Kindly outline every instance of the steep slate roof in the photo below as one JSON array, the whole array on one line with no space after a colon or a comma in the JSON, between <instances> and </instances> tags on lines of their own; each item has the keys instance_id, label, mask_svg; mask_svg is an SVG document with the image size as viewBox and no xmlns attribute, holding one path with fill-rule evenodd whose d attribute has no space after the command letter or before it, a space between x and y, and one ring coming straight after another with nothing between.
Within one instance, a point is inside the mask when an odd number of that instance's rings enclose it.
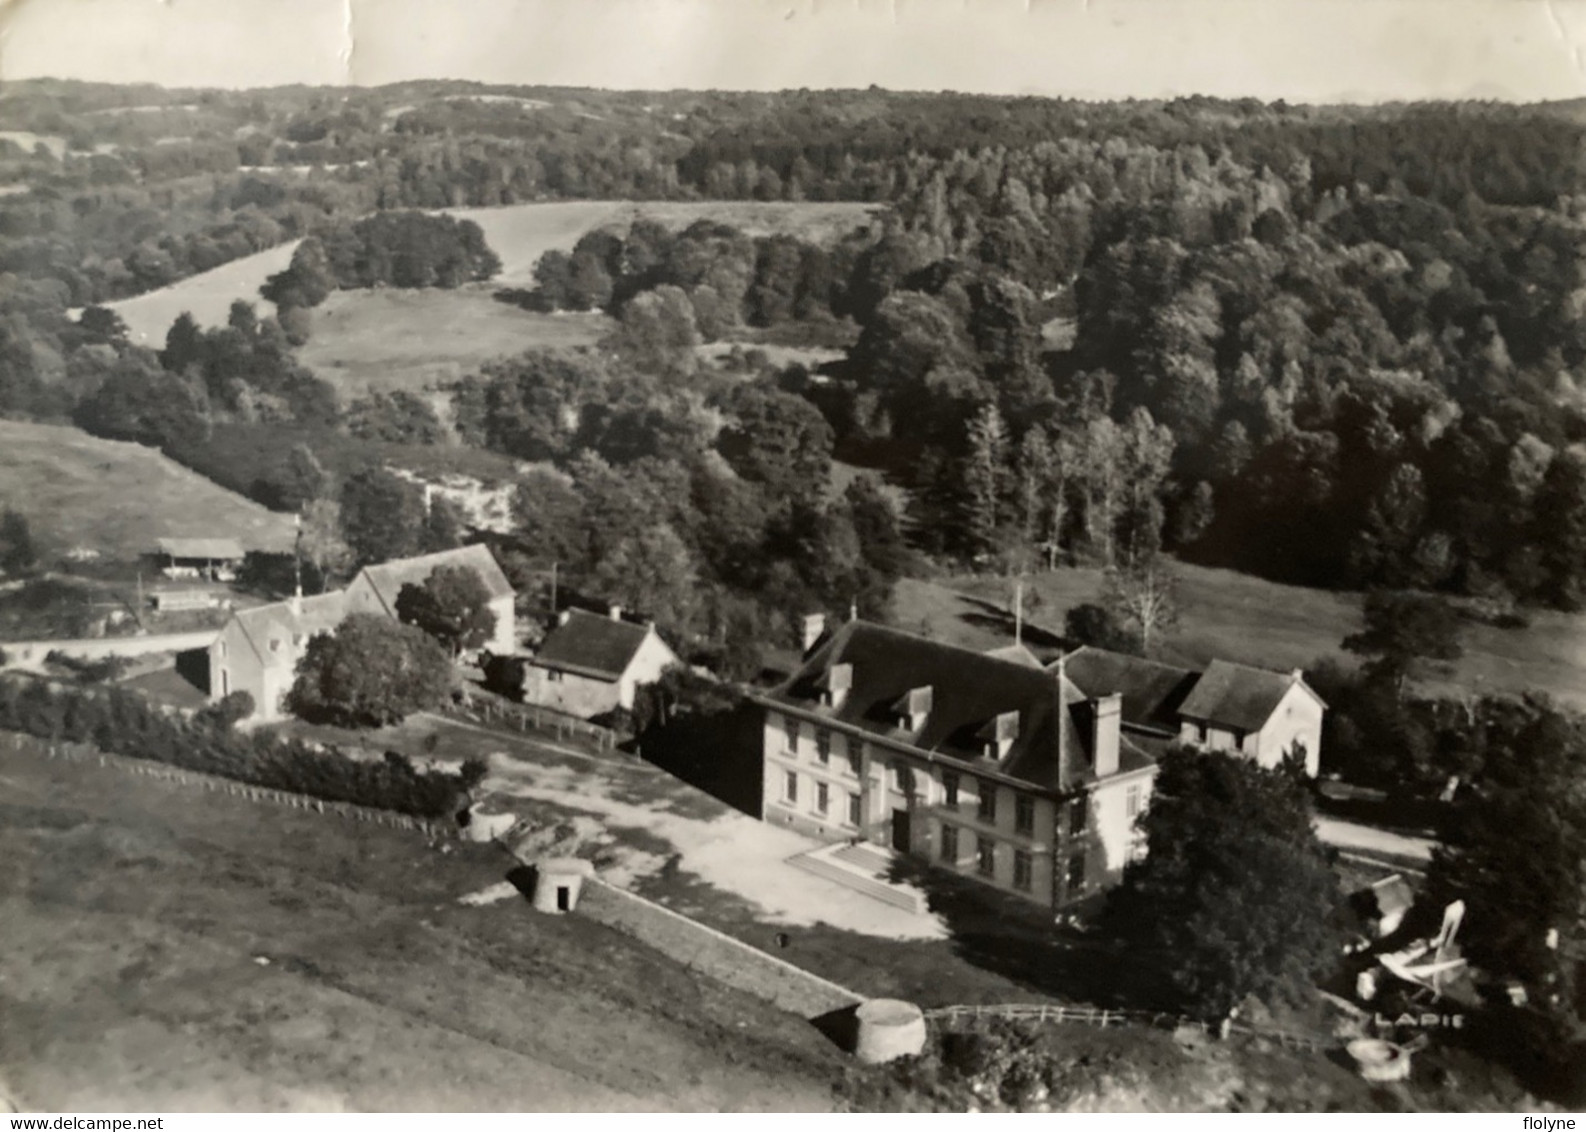
<instances>
[{"instance_id":1,"label":"steep slate roof","mask_svg":"<svg viewBox=\"0 0 1586 1132\"><path fill-rule=\"evenodd\" d=\"M241 629L260 658L266 665L295 663L294 638L301 638L302 643L317 633L334 631L346 614L346 593L339 590L300 599L300 612L294 613L291 602L283 601L237 611L232 619ZM273 652L270 648L271 639L283 641L283 647Z\"/></svg>"},{"instance_id":2,"label":"steep slate roof","mask_svg":"<svg viewBox=\"0 0 1586 1132\"><path fill-rule=\"evenodd\" d=\"M1122 694L1122 718L1125 726L1177 733L1180 707L1197 683L1198 673L1137 657L1086 646L1066 657L1063 662L1065 674L1087 693L1097 696L1118 692Z\"/></svg>"},{"instance_id":3,"label":"steep slate roof","mask_svg":"<svg viewBox=\"0 0 1586 1132\"><path fill-rule=\"evenodd\" d=\"M1184 717L1230 726L1246 732L1256 731L1264 726L1282 699L1298 679L1295 675L1234 664L1214 659L1178 710Z\"/></svg>"},{"instance_id":4,"label":"steep slate roof","mask_svg":"<svg viewBox=\"0 0 1586 1132\"><path fill-rule=\"evenodd\" d=\"M788 707L930 753L943 755L1049 791L1067 790L1093 777L1086 695L1071 681L1029 664L934 641L884 626L853 620L843 624L811 653L795 676L759 701L771 707ZM918 734L900 729L894 707L913 689L927 686L933 689L931 708ZM1019 711L1019 730L1003 760L985 758L985 727L999 715ZM852 665L852 685L836 709L819 703L828 670L839 663ZM1125 737L1120 754L1120 771L1138 769L1154 761Z\"/></svg>"},{"instance_id":5,"label":"steep slate roof","mask_svg":"<svg viewBox=\"0 0 1586 1132\"><path fill-rule=\"evenodd\" d=\"M170 557L179 559L240 560L245 557L245 552L237 540L221 538L158 538L157 544L160 551Z\"/></svg>"},{"instance_id":6,"label":"steep slate roof","mask_svg":"<svg viewBox=\"0 0 1586 1132\"><path fill-rule=\"evenodd\" d=\"M463 566L470 567L478 573L492 600L513 595L514 591L488 547L476 544L422 556L395 560L365 567L362 572L389 613L395 615L395 604L402 587L407 584L422 585L437 568Z\"/></svg>"},{"instance_id":7,"label":"steep slate roof","mask_svg":"<svg viewBox=\"0 0 1586 1132\"><path fill-rule=\"evenodd\" d=\"M580 610L571 610L566 621L550 632L530 662L535 665L612 682L617 680L627 668L650 632L651 628Z\"/></svg>"},{"instance_id":8,"label":"steep slate roof","mask_svg":"<svg viewBox=\"0 0 1586 1132\"><path fill-rule=\"evenodd\" d=\"M986 650L985 655L1037 668L1042 667L1039 658L1025 646L1022 643Z\"/></svg>"}]
</instances>

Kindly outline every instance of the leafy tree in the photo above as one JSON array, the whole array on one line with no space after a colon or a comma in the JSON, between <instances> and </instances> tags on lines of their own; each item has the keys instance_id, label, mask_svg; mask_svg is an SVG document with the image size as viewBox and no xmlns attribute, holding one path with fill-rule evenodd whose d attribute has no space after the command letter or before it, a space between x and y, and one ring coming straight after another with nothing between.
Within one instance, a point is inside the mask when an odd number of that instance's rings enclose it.
<instances>
[{"instance_id":1,"label":"leafy tree","mask_svg":"<svg viewBox=\"0 0 1586 1132\"><path fill-rule=\"evenodd\" d=\"M418 627L445 646L454 659L461 651L479 648L491 639L496 629L496 617L490 606L490 594L477 572L468 567L437 567L421 585L405 584L396 599L396 612L401 621Z\"/></svg>"},{"instance_id":2,"label":"leafy tree","mask_svg":"<svg viewBox=\"0 0 1586 1132\"><path fill-rule=\"evenodd\" d=\"M756 385L740 385L733 392L726 405L735 420L721 432L717 445L723 456L741 477L764 485L774 498L787 499L823 495L831 475L832 430L822 415L805 398Z\"/></svg>"},{"instance_id":3,"label":"leafy tree","mask_svg":"<svg viewBox=\"0 0 1586 1132\"><path fill-rule=\"evenodd\" d=\"M243 690L237 690L206 706L198 712L195 718L202 723L221 731L229 731L239 722L252 716L257 708L251 694Z\"/></svg>"},{"instance_id":4,"label":"leafy tree","mask_svg":"<svg viewBox=\"0 0 1586 1132\"><path fill-rule=\"evenodd\" d=\"M79 324L84 334L94 341L110 343L124 343L127 337L128 329L124 321L115 310L101 306L91 306L84 309L79 319Z\"/></svg>"},{"instance_id":5,"label":"leafy tree","mask_svg":"<svg viewBox=\"0 0 1586 1132\"><path fill-rule=\"evenodd\" d=\"M1364 629L1343 639L1342 645L1347 650L1370 658L1389 676L1394 687L1402 690L1404 680L1417 662L1423 660L1453 661L1462 655L1459 613L1445 601L1433 596L1399 592L1376 591L1368 595L1364 603Z\"/></svg>"},{"instance_id":6,"label":"leafy tree","mask_svg":"<svg viewBox=\"0 0 1586 1132\"><path fill-rule=\"evenodd\" d=\"M376 563L406 556L416 547L427 520L422 488L379 467L365 469L348 477L342 487L340 502L342 536L358 564Z\"/></svg>"},{"instance_id":7,"label":"leafy tree","mask_svg":"<svg viewBox=\"0 0 1586 1132\"><path fill-rule=\"evenodd\" d=\"M1164 559L1154 558L1125 568L1108 570L1105 576L1101 604L1123 622L1132 624L1138 633L1141 654L1149 656L1154 642L1177 624L1179 612L1178 597L1178 578Z\"/></svg>"},{"instance_id":8,"label":"leafy tree","mask_svg":"<svg viewBox=\"0 0 1586 1132\"><path fill-rule=\"evenodd\" d=\"M30 526L25 516L8 507L0 517L0 570L12 577L30 572L38 563L38 549L32 535Z\"/></svg>"},{"instance_id":9,"label":"leafy tree","mask_svg":"<svg viewBox=\"0 0 1586 1132\"><path fill-rule=\"evenodd\" d=\"M695 565L689 549L671 526L663 522L655 523L617 541L610 554L596 564L592 579L600 594L627 607L647 613L659 623L684 631L691 625L698 601Z\"/></svg>"},{"instance_id":10,"label":"leafy tree","mask_svg":"<svg viewBox=\"0 0 1586 1132\"><path fill-rule=\"evenodd\" d=\"M351 614L331 634L316 634L308 643L286 702L289 710L304 719L354 726L378 727L396 723L412 713L437 709L449 695L453 679L449 659L434 639L419 629L375 614Z\"/></svg>"},{"instance_id":11,"label":"leafy tree","mask_svg":"<svg viewBox=\"0 0 1586 1132\"><path fill-rule=\"evenodd\" d=\"M1070 641L1082 646L1089 646L1130 655L1145 655L1140 633L1129 628L1112 609L1093 603L1082 603L1069 609L1065 617L1064 636Z\"/></svg>"},{"instance_id":12,"label":"leafy tree","mask_svg":"<svg viewBox=\"0 0 1586 1132\"><path fill-rule=\"evenodd\" d=\"M1002 505L1008 476L1009 442L1004 422L995 405L987 402L970 421L968 431L968 454L964 469L966 514L965 525L971 546L978 552L985 552L997 545L999 531L1002 525Z\"/></svg>"},{"instance_id":13,"label":"leafy tree","mask_svg":"<svg viewBox=\"0 0 1586 1132\"><path fill-rule=\"evenodd\" d=\"M1147 857L1127 867L1122 884L1109 895L1106 920L1127 944L1159 960L1184 1004L1208 1017L1222 1017L1249 997L1266 1002L1303 1002L1312 992L1312 981L1335 961L1344 938L1336 920L1341 894L1326 851L1316 839L1308 796L1299 777L1286 768L1267 770L1238 755L1174 748L1161 758L1150 807L1138 821L1147 838Z\"/></svg>"},{"instance_id":14,"label":"leafy tree","mask_svg":"<svg viewBox=\"0 0 1586 1132\"><path fill-rule=\"evenodd\" d=\"M1586 753L1586 723L1536 699L1517 704L1491 698L1478 705L1473 718L1451 721L1453 736L1474 748L1464 763L1464 785L1439 827L1439 842L1428 873L1427 890L1434 908L1458 897L1468 908L1459 943L1474 964L1495 977L1515 977L1536 987L1542 1000L1561 989L1570 957L1586 958ZM1549 932L1557 932L1555 946L1549 946Z\"/></svg>"},{"instance_id":15,"label":"leafy tree","mask_svg":"<svg viewBox=\"0 0 1586 1132\"><path fill-rule=\"evenodd\" d=\"M301 509L297 549L306 561L311 564L324 586L333 578L345 575L354 564L354 553L342 537L341 504L333 499L312 499Z\"/></svg>"}]
</instances>

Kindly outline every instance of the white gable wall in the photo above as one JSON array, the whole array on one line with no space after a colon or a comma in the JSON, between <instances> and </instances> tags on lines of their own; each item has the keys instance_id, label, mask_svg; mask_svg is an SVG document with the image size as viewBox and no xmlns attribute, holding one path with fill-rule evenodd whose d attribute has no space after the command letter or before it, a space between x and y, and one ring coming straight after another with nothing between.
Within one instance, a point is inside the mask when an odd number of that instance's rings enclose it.
<instances>
[{"instance_id":1,"label":"white gable wall","mask_svg":"<svg viewBox=\"0 0 1586 1132\"><path fill-rule=\"evenodd\" d=\"M629 665L618 681L618 694L620 706L631 711L633 706L638 685L656 683L667 666L678 663L678 657L651 626Z\"/></svg>"},{"instance_id":2,"label":"white gable wall","mask_svg":"<svg viewBox=\"0 0 1586 1132\"><path fill-rule=\"evenodd\" d=\"M1259 733L1253 754L1259 765L1266 768L1277 767L1296 741L1303 744L1306 754L1306 774L1313 778L1318 775L1323 707L1313 694L1296 681L1280 701Z\"/></svg>"}]
</instances>

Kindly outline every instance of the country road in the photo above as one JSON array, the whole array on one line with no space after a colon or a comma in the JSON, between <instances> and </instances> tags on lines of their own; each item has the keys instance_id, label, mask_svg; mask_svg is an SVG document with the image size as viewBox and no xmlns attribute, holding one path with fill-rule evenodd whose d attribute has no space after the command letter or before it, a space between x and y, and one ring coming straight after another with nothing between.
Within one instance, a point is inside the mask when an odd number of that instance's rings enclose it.
<instances>
[{"instance_id":1,"label":"country road","mask_svg":"<svg viewBox=\"0 0 1586 1132\"><path fill-rule=\"evenodd\" d=\"M1434 842L1431 838L1406 835L1329 817L1317 817L1315 821L1318 837L1325 843L1337 848L1369 855L1384 855L1412 860L1423 863L1429 862Z\"/></svg>"},{"instance_id":2,"label":"country road","mask_svg":"<svg viewBox=\"0 0 1586 1132\"><path fill-rule=\"evenodd\" d=\"M77 658L98 659L109 656L136 656L157 653L177 652L208 647L218 635L218 628L174 634L63 640L0 641L0 648L5 654L5 667L37 668L49 652L57 650Z\"/></svg>"}]
</instances>

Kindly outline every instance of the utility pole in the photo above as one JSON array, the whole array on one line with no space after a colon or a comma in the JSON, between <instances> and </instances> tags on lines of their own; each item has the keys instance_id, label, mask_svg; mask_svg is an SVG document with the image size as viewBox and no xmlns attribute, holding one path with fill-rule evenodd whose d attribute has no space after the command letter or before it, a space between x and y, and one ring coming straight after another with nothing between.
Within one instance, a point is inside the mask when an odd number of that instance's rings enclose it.
<instances>
[{"instance_id":1,"label":"utility pole","mask_svg":"<svg viewBox=\"0 0 1586 1132\"><path fill-rule=\"evenodd\" d=\"M1015 644L1022 644L1023 607L1023 590L1024 584L1022 576L1015 581L1014 611L1015 615Z\"/></svg>"},{"instance_id":2,"label":"utility pole","mask_svg":"<svg viewBox=\"0 0 1586 1132\"><path fill-rule=\"evenodd\" d=\"M557 593L558 571L558 563L554 561L551 568L550 610L554 619L557 612Z\"/></svg>"}]
</instances>

